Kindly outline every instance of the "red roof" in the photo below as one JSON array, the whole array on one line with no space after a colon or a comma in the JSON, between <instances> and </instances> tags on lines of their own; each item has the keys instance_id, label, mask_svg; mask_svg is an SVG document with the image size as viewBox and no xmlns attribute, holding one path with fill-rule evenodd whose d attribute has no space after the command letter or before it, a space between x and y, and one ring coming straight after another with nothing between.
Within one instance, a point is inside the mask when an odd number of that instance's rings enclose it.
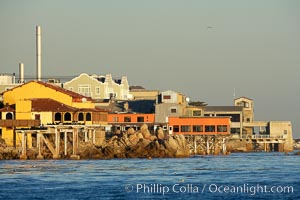
<instances>
[{"instance_id":1,"label":"red roof","mask_svg":"<svg viewBox=\"0 0 300 200\"><path fill-rule=\"evenodd\" d=\"M34 98L36 99L31 99L32 103L32 106L31 111L36 112L41 112L45 111L54 112L80 112L78 111L87 112L95 112L106 111L102 109L92 108L77 108L66 105L62 103L49 98Z\"/></svg>"},{"instance_id":2,"label":"red roof","mask_svg":"<svg viewBox=\"0 0 300 200\"><path fill-rule=\"evenodd\" d=\"M58 86L56 85L51 84L40 81L33 80L26 83L13 88L6 91L1 94L3 94L8 91L14 90L16 88L21 87L27 84L34 82L44 86L51 89L58 91L67 95L73 98L73 101L82 101L83 97L84 98L89 101L91 101L93 100L89 97L87 97L72 91L66 89Z\"/></svg>"},{"instance_id":3,"label":"red roof","mask_svg":"<svg viewBox=\"0 0 300 200\"><path fill-rule=\"evenodd\" d=\"M6 106L0 109L0 112L15 112L15 106L13 105L6 105Z\"/></svg>"},{"instance_id":4,"label":"red roof","mask_svg":"<svg viewBox=\"0 0 300 200\"><path fill-rule=\"evenodd\" d=\"M66 105L62 103L49 98L38 98L36 99L31 99L32 102L31 111L36 112L48 111L55 112L75 112L77 109L73 107Z\"/></svg>"}]
</instances>

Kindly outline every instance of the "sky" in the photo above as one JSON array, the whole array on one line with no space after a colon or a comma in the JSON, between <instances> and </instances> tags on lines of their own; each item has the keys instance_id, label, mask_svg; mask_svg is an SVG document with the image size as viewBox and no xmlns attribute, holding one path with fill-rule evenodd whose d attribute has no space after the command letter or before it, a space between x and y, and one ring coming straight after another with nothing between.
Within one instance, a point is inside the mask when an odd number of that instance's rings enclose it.
<instances>
[{"instance_id":1,"label":"sky","mask_svg":"<svg viewBox=\"0 0 300 200\"><path fill-rule=\"evenodd\" d=\"M0 0L0 73L18 73L18 63L23 62L25 66L25 75L35 77L35 26L40 25L42 29L42 77L75 76L84 72L90 74L111 74L115 78L127 75L130 85L140 85L148 89L177 91L186 94L193 101L204 101L210 105L233 105L234 93L235 88L235 97L245 96L254 100L255 120L292 121L294 138L300 138L300 74L300 1L296 0L165 0L118 0L50 0Z\"/></svg>"}]
</instances>

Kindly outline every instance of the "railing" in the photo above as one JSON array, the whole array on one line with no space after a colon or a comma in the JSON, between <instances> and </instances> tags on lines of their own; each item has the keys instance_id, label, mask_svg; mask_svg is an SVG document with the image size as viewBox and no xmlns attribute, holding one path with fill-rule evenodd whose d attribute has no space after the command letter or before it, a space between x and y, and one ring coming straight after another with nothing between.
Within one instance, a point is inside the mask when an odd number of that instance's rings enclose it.
<instances>
[{"instance_id":1,"label":"railing","mask_svg":"<svg viewBox=\"0 0 300 200\"><path fill-rule=\"evenodd\" d=\"M246 136L241 136L241 139L284 139L287 138L283 135L278 136L262 135L251 135Z\"/></svg>"},{"instance_id":2,"label":"railing","mask_svg":"<svg viewBox=\"0 0 300 200\"><path fill-rule=\"evenodd\" d=\"M0 120L0 126L5 127L30 127L39 126L40 124L40 120Z\"/></svg>"}]
</instances>

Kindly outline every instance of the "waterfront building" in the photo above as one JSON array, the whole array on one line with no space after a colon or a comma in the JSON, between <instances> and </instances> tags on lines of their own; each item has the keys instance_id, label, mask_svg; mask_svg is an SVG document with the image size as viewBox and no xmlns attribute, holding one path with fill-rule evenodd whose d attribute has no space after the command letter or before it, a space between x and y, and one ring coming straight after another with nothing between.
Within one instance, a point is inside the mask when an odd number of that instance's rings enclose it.
<instances>
[{"instance_id":1,"label":"waterfront building","mask_svg":"<svg viewBox=\"0 0 300 200\"><path fill-rule=\"evenodd\" d=\"M169 129L169 134L175 134L194 135L229 135L230 133L230 118L228 117L169 117L169 123L168 121Z\"/></svg>"},{"instance_id":2,"label":"waterfront building","mask_svg":"<svg viewBox=\"0 0 300 200\"><path fill-rule=\"evenodd\" d=\"M117 79L113 80L111 74L106 74L105 76L99 75L89 75L85 73L83 73L69 81L64 83L63 86L66 89L91 98L97 100L105 99L126 100L130 98L129 91L129 86L128 81L126 76L124 76L120 79Z\"/></svg>"},{"instance_id":3,"label":"waterfront building","mask_svg":"<svg viewBox=\"0 0 300 200\"><path fill-rule=\"evenodd\" d=\"M184 110L184 116L187 117L203 117L204 115L204 106L195 106L187 105Z\"/></svg>"},{"instance_id":4,"label":"waterfront building","mask_svg":"<svg viewBox=\"0 0 300 200\"><path fill-rule=\"evenodd\" d=\"M254 120L254 101L251 99L247 97L240 97L235 99L234 100L234 106L239 106L243 108L243 117L242 121L245 122L253 122Z\"/></svg>"},{"instance_id":5,"label":"waterfront building","mask_svg":"<svg viewBox=\"0 0 300 200\"><path fill-rule=\"evenodd\" d=\"M168 122L168 118L172 116L177 117L182 116L184 115L184 111L186 107L188 104L188 98L184 95L180 93L173 91L170 90L162 92L158 95L158 100L156 105L155 106L155 121L157 124L161 124L164 128L165 129Z\"/></svg>"},{"instance_id":6,"label":"waterfront building","mask_svg":"<svg viewBox=\"0 0 300 200\"><path fill-rule=\"evenodd\" d=\"M231 122L230 129L232 134L235 134L242 135L243 131L243 107L239 106L205 106L204 109L204 116L211 117L219 117L221 116L226 117L224 116L230 117Z\"/></svg>"},{"instance_id":7,"label":"waterfront building","mask_svg":"<svg viewBox=\"0 0 300 200\"><path fill-rule=\"evenodd\" d=\"M8 146L17 146L20 142L20 136L15 131L16 128L28 128L41 126L49 124L62 124L69 123L67 124L77 123L89 125L95 124L104 126L107 125L107 111L103 110L97 109L91 98L76 93L62 88L58 86L38 81L31 81L2 93L5 107L0 110L1 114L1 118L0 122L2 129L2 140L3 138Z\"/></svg>"},{"instance_id":8,"label":"waterfront building","mask_svg":"<svg viewBox=\"0 0 300 200\"><path fill-rule=\"evenodd\" d=\"M142 125L144 124L148 125L149 130L152 131L154 130L155 116L155 114L139 113L109 113L108 116L108 121L109 125L112 125L112 130L113 132L116 130L124 131L128 129L128 128L132 128L136 130L139 130Z\"/></svg>"}]
</instances>

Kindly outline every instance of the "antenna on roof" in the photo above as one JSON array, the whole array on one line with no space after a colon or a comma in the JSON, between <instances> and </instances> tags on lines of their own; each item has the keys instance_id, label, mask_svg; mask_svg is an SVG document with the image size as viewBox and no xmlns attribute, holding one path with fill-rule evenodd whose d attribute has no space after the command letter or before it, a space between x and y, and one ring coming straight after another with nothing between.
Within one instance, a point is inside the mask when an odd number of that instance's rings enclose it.
<instances>
[{"instance_id":1,"label":"antenna on roof","mask_svg":"<svg viewBox=\"0 0 300 200\"><path fill-rule=\"evenodd\" d=\"M235 100L236 97L235 88L234 87L233 96Z\"/></svg>"}]
</instances>

